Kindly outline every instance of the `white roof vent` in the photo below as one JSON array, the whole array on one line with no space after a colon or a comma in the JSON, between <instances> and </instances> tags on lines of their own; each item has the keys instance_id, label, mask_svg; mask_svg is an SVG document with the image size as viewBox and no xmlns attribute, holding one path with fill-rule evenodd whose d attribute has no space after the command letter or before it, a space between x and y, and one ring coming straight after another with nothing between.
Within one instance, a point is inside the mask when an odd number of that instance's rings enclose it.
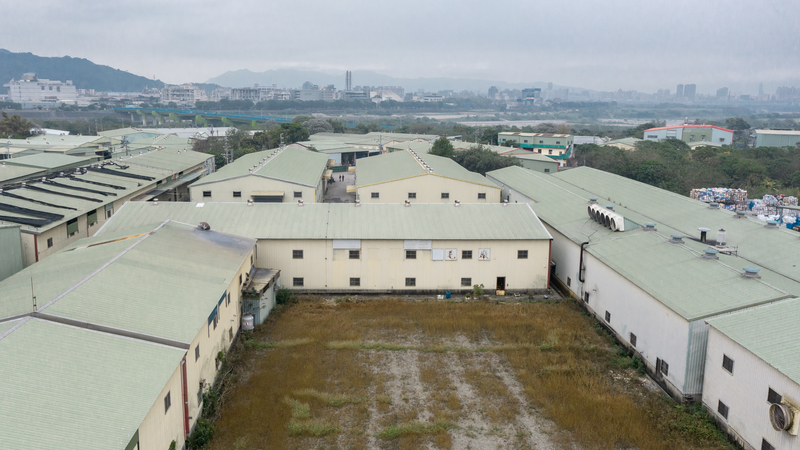
<instances>
[{"instance_id":1,"label":"white roof vent","mask_svg":"<svg viewBox=\"0 0 800 450\"><path fill-rule=\"evenodd\" d=\"M299 207L303 207L304 206L304 202L301 198L301 200L298 200L297 204Z\"/></svg>"},{"instance_id":2,"label":"white roof vent","mask_svg":"<svg viewBox=\"0 0 800 450\"><path fill-rule=\"evenodd\" d=\"M670 239L669 242L675 244L682 244L684 243L683 238L683 236L679 234L672 234Z\"/></svg>"},{"instance_id":3,"label":"white roof vent","mask_svg":"<svg viewBox=\"0 0 800 450\"><path fill-rule=\"evenodd\" d=\"M153 206L157 206L158 204L158 200L156 197L152 202Z\"/></svg>"},{"instance_id":4,"label":"white roof vent","mask_svg":"<svg viewBox=\"0 0 800 450\"><path fill-rule=\"evenodd\" d=\"M725 230L724 229L720 229L717 234L717 237L716 242L718 247L725 247L727 244L727 235Z\"/></svg>"},{"instance_id":5,"label":"white roof vent","mask_svg":"<svg viewBox=\"0 0 800 450\"><path fill-rule=\"evenodd\" d=\"M746 214L745 211L736 211L736 213L735 217L739 219L743 219L746 218Z\"/></svg>"},{"instance_id":6,"label":"white roof vent","mask_svg":"<svg viewBox=\"0 0 800 450\"><path fill-rule=\"evenodd\" d=\"M254 203L252 198L249 198L247 201L247 206L253 206Z\"/></svg>"},{"instance_id":7,"label":"white roof vent","mask_svg":"<svg viewBox=\"0 0 800 450\"><path fill-rule=\"evenodd\" d=\"M354 203L355 208L356 207L360 207L361 206L361 202L358 200L357 199Z\"/></svg>"},{"instance_id":8,"label":"white roof vent","mask_svg":"<svg viewBox=\"0 0 800 450\"><path fill-rule=\"evenodd\" d=\"M705 250L704 248L704 253L702 256L703 259L717 260L719 259L718 255L718 251L715 249L710 248L706 248Z\"/></svg>"},{"instance_id":9,"label":"white roof vent","mask_svg":"<svg viewBox=\"0 0 800 450\"><path fill-rule=\"evenodd\" d=\"M589 216L598 223L614 231L625 231L625 219L619 214L607 208L603 208L596 204L593 204L588 207ZM613 204L608 206L613 208Z\"/></svg>"},{"instance_id":10,"label":"white roof vent","mask_svg":"<svg viewBox=\"0 0 800 450\"><path fill-rule=\"evenodd\" d=\"M744 267L744 272L742 275L746 278L761 278L759 274L760 270L760 269L756 267L748 266L749 267Z\"/></svg>"},{"instance_id":11,"label":"white roof vent","mask_svg":"<svg viewBox=\"0 0 800 450\"><path fill-rule=\"evenodd\" d=\"M766 223L765 227L770 228L778 228L778 222L774 220L768 220Z\"/></svg>"},{"instance_id":12,"label":"white roof vent","mask_svg":"<svg viewBox=\"0 0 800 450\"><path fill-rule=\"evenodd\" d=\"M509 203L508 204L508 200L504 200L502 204L503 207L507 207Z\"/></svg>"},{"instance_id":13,"label":"white roof vent","mask_svg":"<svg viewBox=\"0 0 800 450\"><path fill-rule=\"evenodd\" d=\"M454 205L455 207L459 207L460 206L460 202L459 200L455 200Z\"/></svg>"},{"instance_id":14,"label":"white roof vent","mask_svg":"<svg viewBox=\"0 0 800 450\"><path fill-rule=\"evenodd\" d=\"M589 198L589 204L596 204L598 199L596 197L593 197Z\"/></svg>"}]
</instances>

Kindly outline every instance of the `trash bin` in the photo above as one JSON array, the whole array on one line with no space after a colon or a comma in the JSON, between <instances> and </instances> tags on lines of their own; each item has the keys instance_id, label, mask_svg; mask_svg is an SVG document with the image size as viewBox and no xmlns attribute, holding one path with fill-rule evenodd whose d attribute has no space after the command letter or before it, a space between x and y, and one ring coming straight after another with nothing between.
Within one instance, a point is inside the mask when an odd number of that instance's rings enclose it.
<instances>
[{"instance_id":1,"label":"trash bin","mask_svg":"<svg viewBox=\"0 0 800 450\"><path fill-rule=\"evenodd\" d=\"M445 293L446 299L450 299L451 297L451 293L450 291L446 291L446 295Z\"/></svg>"}]
</instances>

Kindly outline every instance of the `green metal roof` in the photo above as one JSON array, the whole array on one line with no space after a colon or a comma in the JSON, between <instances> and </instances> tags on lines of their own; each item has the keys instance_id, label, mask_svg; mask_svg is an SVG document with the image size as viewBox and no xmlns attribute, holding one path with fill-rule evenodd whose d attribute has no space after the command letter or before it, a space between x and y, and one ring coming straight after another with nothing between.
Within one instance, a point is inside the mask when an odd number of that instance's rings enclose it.
<instances>
[{"instance_id":1,"label":"green metal roof","mask_svg":"<svg viewBox=\"0 0 800 450\"><path fill-rule=\"evenodd\" d=\"M605 146L615 144L621 144L633 146L635 147L638 142L642 142L644 140L638 138L632 137L623 138L609 141L600 145Z\"/></svg>"},{"instance_id":2,"label":"green metal roof","mask_svg":"<svg viewBox=\"0 0 800 450\"><path fill-rule=\"evenodd\" d=\"M298 146L288 146L282 150L276 149L247 154L196 182L191 186L198 186L224 180L246 176L258 176L313 187L317 186L324 172L327 168L328 158L327 154L310 151ZM251 174L250 169L254 169Z\"/></svg>"},{"instance_id":3,"label":"green metal roof","mask_svg":"<svg viewBox=\"0 0 800 450\"><path fill-rule=\"evenodd\" d=\"M124 449L153 405L161 400L158 396L183 358L184 350L35 319L31 319L0 340L0 396L3 406L0 410L0 445L7 449L47 450L56 448L93 450ZM180 407L180 392L170 392L174 409ZM0 332L9 328L9 324L0 323Z\"/></svg>"},{"instance_id":4,"label":"green metal roof","mask_svg":"<svg viewBox=\"0 0 800 450\"><path fill-rule=\"evenodd\" d=\"M29 167L4 164L0 164L0 184L7 182L11 182L30 177L37 176L42 176L46 174L46 170L35 167Z\"/></svg>"},{"instance_id":5,"label":"green metal roof","mask_svg":"<svg viewBox=\"0 0 800 450\"><path fill-rule=\"evenodd\" d=\"M396 143L385 146L385 148L391 152L405 150L410 149L420 154L425 154L429 152L432 147L432 143L428 141L405 141L403 142Z\"/></svg>"},{"instance_id":6,"label":"green metal roof","mask_svg":"<svg viewBox=\"0 0 800 450\"><path fill-rule=\"evenodd\" d=\"M425 239L448 240L507 240L550 239L550 235L528 205L474 204L462 204L458 207L448 204L413 204L410 208L400 204L363 204L357 207L352 204L306 204L300 207L293 203L257 204L248 207L245 203L183 203L161 202L157 205L144 202L128 202L97 232L99 236L169 219L187 223L208 222L213 230L259 239Z\"/></svg>"},{"instance_id":7,"label":"green metal roof","mask_svg":"<svg viewBox=\"0 0 800 450\"><path fill-rule=\"evenodd\" d=\"M67 155L55 153L39 153L36 154L5 160L7 164L12 165L33 167L47 169L54 169L62 167L66 167L73 168L81 165L85 165L97 160L97 158L90 158Z\"/></svg>"},{"instance_id":8,"label":"green metal roof","mask_svg":"<svg viewBox=\"0 0 800 450\"><path fill-rule=\"evenodd\" d=\"M0 225L0 256L0 281L23 269L23 261L21 235L19 225Z\"/></svg>"},{"instance_id":9,"label":"green metal roof","mask_svg":"<svg viewBox=\"0 0 800 450\"><path fill-rule=\"evenodd\" d=\"M187 150L165 149L145 151L134 151L125 157L124 152L114 154L113 161L119 161L123 164L129 164L151 169L163 170L175 173L188 170L210 159L214 159L214 155Z\"/></svg>"},{"instance_id":10,"label":"green metal roof","mask_svg":"<svg viewBox=\"0 0 800 450\"><path fill-rule=\"evenodd\" d=\"M765 362L785 375L796 383L800 384L800 359L797 354L800 350L800 329L797 325L797 319L800 315L800 299L792 299L785 301L708 320L709 325L715 328Z\"/></svg>"},{"instance_id":11,"label":"green metal roof","mask_svg":"<svg viewBox=\"0 0 800 450\"><path fill-rule=\"evenodd\" d=\"M489 178L512 188L533 200L532 207L543 221L577 244L587 241L586 251L598 258L687 320L693 320L789 296L800 295L800 282L768 269L774 266L771 260L746 256L743 246L739 246L739 257L720 254L718 261L701 260L699 256L707 245L692 241L692 236L699 241L698 226L711 228L708 238L715 239L715 230L722 227L706 217L717 217L725 219L729 245L731 241L731 229L742 227L736 221L749 222L745 219L732 219L732 214L722 210L709 210L707 204L638 183L631 185L625 179L593 169L575 169L547 175L517 167L510 167L486 173ZM614 232L596 223L588 216L587 209L591 197L596 197L600 206L612 204L615 212L623 216L630 231ZM775 242L769 243L768 237L782 239L785 235L782 231L767 229L750 221L755 235L768 235L761 243L766 246L765 253L779 253ZM761 266L762 280L744 279L740 274L743 266ZM684 246L665 243L672 233L686 236ZM657 223L657 232L645 231L639 226L647 222ZM590 190L582 189L577 183L599 188ZM575 184L564 181L566 173ZM693 224L691 229L681 217Z\"/></svg>"},{"instance_id":12,"label":"green metal roof","mask_svg":"<svg viewBox=\"0 0 800 450\"><path fill-rule=\"evenodd\" d=\"M497 187L483 176L477 173L469 171L451 159L428 154L418 154L421 160L433 170L429 173L414 157L408 150L400 151L357 160L356 179L357 187L361 187L408 178L427 175L444 177L471 183L492 187Z\"/></svg>"}]
</instances>

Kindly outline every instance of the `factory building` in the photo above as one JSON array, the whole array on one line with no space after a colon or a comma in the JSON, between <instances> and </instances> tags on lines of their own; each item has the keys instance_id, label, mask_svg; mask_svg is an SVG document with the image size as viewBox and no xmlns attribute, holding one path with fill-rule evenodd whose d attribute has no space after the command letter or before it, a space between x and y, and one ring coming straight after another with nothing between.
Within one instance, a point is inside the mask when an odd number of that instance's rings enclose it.
<instances>
[{"instance_id":1,"label":"factory building","mask_svg":"<svg viewBox=\"0 0 800 450\"><path fill-rule=\"evenodd\" d=\"M418 153L412 150L402 150L366 159L359 160L356 170L356 186L348 186L348 192L356 192L356 199L363 203L451 203L455 202L466 203L498 203L500 199L500 188L478 173L470 172L451 159L428 154Z\"/></svg>"},{"instance_id":2,"label":"factory building","mask_svg":"<svg viewBox=\"0 0 800 450\"><path fill-rule=\"evenodd\" d=\"M258 203L265 202L296 202L300 200L309 203L318 203L322 201L331 173L329 166L333 164L325 154L314 152L295 145L284 148L251 153L243 156L212 174L197 181L189 187L191 200L195 202L244 202L251 200Z\"/></svg>"},{"instance_id":3,"label":"factory building","mask_svg":"<svg viewBox=\"0 0 800 450\"><path fill-rule=\"evenodd\" d=\"M571 155L573 147L574 136L567 134L554 134L511 132L500 132L498 135L498 145L505 145L507 142L521 148L530 150L536 153L541 154L560 161L568 159Z\"/></svg>"},{"instance_id":4,"label":"factory building","mask_svg":"<svg viewBox=\"0 0 800 450\"><path fill-rule=\"evenodd\" d=\"M741 311L708 320L709 330L703 393L703 404L724 431L744 449L795 449L800 448L800 358L800 330L797 326L797 319L800 315L800 298L754 309Z\"/></svg>"},{"instance_id":5,"label":"factory building","mask_svg":"<svg viewBox=\"0 0 800 450\"><path fill-rule=\"evenodd\" d=\"M25 73L20 80L12 80L3 86L7 88L10 101L24 104L49 103L53 104L62 103L67 103L74 104L77 100L77 90L70 80L64 82L46 79L40 79L36 77L35 73Z\"/></svg>"},{"instance_id":6,"label":"factory building","mask_svg":"<svg viewBox=\"0 0 800 450\"><path fill-rule=\"evenodd\" d=\"M755 130L755 147L795 147L800 141L800 131L784 130Z\"/></svg>"},{"instance_id":7,"label":"factory building","mask_svg":"<svg viewBox=\"0 0 800 450\"><path fill-rule=\"evenodd\" d=\"M182 448L201 415L204 394L214 382L218 366L217 353L227 351L241 327L240 292L251 270L255 240L167 221L112 234L75 241L49 258L0 282L3 300L0 304L0 395L4 400L0 413L0 440L4 448L40 450L59 448L95 450L116 449L153 449Z\"/></svg>"},{"instance_id":8,"label":"factory building","mask_svg":"<svg viewBox=\"0 0 800 450\"><path fill-rule=\"evenodd\" d=\"M652 128L644 131L644 140L653 141L659 141L671 138L681 140L690 145L700 142L708 142L721 145L732 145L734 131L711 125L679 125L673 126Z\"/></svg>"},{"instance_id":9,"label":"factory building","mask_svg":"<svg viewBox=\"0 0 800 450\"><path fill-rule=\"evenodd\" d=\"M800 278L790 269L800 262L793 252L773 251L797 245L797 234L784 228L765 227L764 223L632 180L589 168L579 168L548 175L513 167L487 173L487 177L503 187L503 198L511 203L529 203L553 237L554 282L572 295L625 345L641 357L653 379L677 399L700 401L703 394L703 374L706 362L707 320L740 310L778 302L800 295Z\"/></svg>"},{"instance_id":10,"label":"factory building","mask_svg":"<svg viewBox=\"0 0 800 450\"><path fill-rule=\"evenodd\" d=\"M99 236L168 219L186 223L207 222L214 230L257 239L256 268L279 270L283 286L303 292L390 292L423 293L468 292L481 283L487 291L529 292L548 289L550 236L528 205L474 204L411 204L306 204L182 203L129 202L98 232Z\"/></svg>"}]
</instances>

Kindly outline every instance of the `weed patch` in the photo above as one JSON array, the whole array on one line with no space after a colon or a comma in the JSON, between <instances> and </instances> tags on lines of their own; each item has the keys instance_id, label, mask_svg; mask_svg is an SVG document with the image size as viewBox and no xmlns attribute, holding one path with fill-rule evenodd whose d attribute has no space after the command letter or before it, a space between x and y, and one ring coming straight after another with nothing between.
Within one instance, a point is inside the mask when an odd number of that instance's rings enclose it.
<instances>
[{"instance_id":1,"label":"weed patch","mask_svg":"<svg viewBox=\"0 0 800 450\"><path fill-rule=\"evenodd\" d=\"M298 396L306 396L314 398L323 402L330 406L336 407L351 404L357 404L365 401L367 397L345 395L341 394L331 394L318 391L314 389L305 389L294 391L294 394Z\"/></svg>"},{"instance_id":2,"label":"weed patch","mask_svg":"<svg viewBox=\"0 0 800 450\"><path fill-rule=\"evenodd\" d=\"M397 438L402 436L427 434L430 435L437 434L457 427L454 424L443 421L436 421L438 422L431 423L409 422L390 426L381 431L378 435L379 438L388 440Z\"/></svg>"},{"instance_id":3,"label":"weed patch","mask_svg":"<svg viewBox=\"0 0 800 450\"><path fill-rule=\"evenodd\" d=\"M328 423L317 421L310 421L308 422L291 422L289 425L289 434L292 436L309 436L318 437L325 436L339 432L339 427Z\"/></svg>"}]
</instances>

